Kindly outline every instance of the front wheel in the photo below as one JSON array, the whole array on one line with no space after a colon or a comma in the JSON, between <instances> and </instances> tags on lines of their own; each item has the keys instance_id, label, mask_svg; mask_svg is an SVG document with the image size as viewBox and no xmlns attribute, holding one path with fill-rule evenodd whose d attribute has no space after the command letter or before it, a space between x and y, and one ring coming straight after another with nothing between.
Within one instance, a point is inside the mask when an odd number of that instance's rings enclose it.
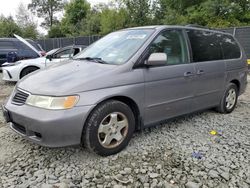
<instances>
[{"instance_id":1,"label":"front wheel","mask_svg":"<svg viewBox=\"0 0 250 188\"><path fill-rule=\"evenodd\" d=\"M90 150L100 155L105 156L115 154L119 152L127 146L132 136L135 129L135 118L133 113L129 106L119 101L111 100L103 103L96 107L87 120L84 129L82 137L83 144Z\"/></svg>"},{"instance_id":2,"label":"front wheel","mask_svg":"<svg viewBox=\"0 0 250 188\"><path fill-rule=\"evenodd\" d=\"M217 108L217 110L221 113L231 113L235 108L237 103L238 97L238 90L237 86L233 83L230 83L227 87L223 96L221 100L220 104Z\"/></svg>"}]
</instances>

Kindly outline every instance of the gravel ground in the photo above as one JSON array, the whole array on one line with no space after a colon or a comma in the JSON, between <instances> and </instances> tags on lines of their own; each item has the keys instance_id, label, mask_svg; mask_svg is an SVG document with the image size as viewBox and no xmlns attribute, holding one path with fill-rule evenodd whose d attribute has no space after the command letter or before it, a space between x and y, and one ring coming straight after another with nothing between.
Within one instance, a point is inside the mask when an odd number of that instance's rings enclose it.
<instances>
[{"instance_id":1,"label":"gravel ground","mask_svg":"<svg viewBox=\"0 0 250 188\"><path fill-rule=\"evenodd\" d=\"M216 187L225 188L230 187L234 188L237 187L250 188L250 87L248 86L247 91L244 95L240 97L237 107L233 113L226 115L219 114L213 111L206 111L202 113L198 113L181 118L153 128L147 129L135 134L128 147L123 151L116 155L104 158L91 153L79 147L73 147L52 149L41 147L26 141L11 131L3 121L3 117L0 114L0 188L5 187L52 187L56 188L77 187L138 187L199 188ZM14 85L4 83L0 81L0 104L11 91ZM215 130L219 134L213 135L209 134L211 130Z\"/></svg>"}]
</instances>

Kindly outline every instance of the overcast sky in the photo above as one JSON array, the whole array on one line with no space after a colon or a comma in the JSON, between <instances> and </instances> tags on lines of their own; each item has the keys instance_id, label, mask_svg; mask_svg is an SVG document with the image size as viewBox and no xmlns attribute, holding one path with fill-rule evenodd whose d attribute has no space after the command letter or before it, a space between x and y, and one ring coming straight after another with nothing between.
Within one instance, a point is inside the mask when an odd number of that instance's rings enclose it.
<instances>
[{"instance_id":1,"label":"overcast sky","mask_svg":"<svg viewBox=\"0 0 250 188\"><path fill-rule=\"evenodd\" d=\"M11 16L15 17L17 8L20 3L22 3L26 5L30 3L32 1L30 0L1 0L0 11L0 15L3 14L5 16L13 15ZM110 1L108 0L86 0L93 5L95 4L102 3L107 3ZM40 27L39 30L40 31L44 33L44 32Z\"/></svg>"}]
</instances>

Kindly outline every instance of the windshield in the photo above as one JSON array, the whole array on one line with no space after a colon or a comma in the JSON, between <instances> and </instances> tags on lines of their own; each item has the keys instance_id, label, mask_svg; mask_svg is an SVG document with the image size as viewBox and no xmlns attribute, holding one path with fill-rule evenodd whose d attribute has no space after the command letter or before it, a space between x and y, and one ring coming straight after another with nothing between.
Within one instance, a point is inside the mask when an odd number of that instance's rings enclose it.
<instances>
[{"instance_id":1,"label":"windshield","mask_svg":"<svg viewBox=\"0 0 250 188\"><path fill-rule=\"evenodd\" d=\"M60 49L61 48L55 48L57 49L53 49L46 53L46 56L51 55L52 55Z\"/></svg>"},{"instance_id":2,"label":"windshield","mask_svg":"<svg viewBox=\"0 0 250 188\"><path fill-rule=\"evenodd\" d=\"M108 35L99 40L74 57L74 59L97 59L101 60L106 63L111 64L117 64L115 65L123 64L129 60L149 37L154 31L153 29L140 29L135 30L127 30L115 32Z\"/></svg>"}]
</instances>

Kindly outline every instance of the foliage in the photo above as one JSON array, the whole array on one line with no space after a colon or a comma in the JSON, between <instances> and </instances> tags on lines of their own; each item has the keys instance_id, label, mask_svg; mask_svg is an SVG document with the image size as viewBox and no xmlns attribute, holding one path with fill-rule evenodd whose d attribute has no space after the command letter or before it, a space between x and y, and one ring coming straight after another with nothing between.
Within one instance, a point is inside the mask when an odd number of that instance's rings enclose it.
<instances>
[{"instance_id":1,"label":"foliage","mask_svg":"<svg viewBox=\"0 0 250 188\"><path fill-rule=\"evenodd\" d=\"M61 22L61 28L63 33L67 36L75 36L80 35L78 34L81 33L80 27L81 29L83 25L82 24L86 18L90 11L90 4L85 0L71 0L65 7L65 13L64 17Z\"/></svg>"},{"instance_id":2,"label":"foliage","mask_svg":"<svg viewBox=\"0 0 250 188\"><path fill-rule=\"evenodd\" d=\"M54 15L58 12L62 10L65 4L64 0L32 0L32 1L28 6L29 9L32 10L33 13L36 13L37 16L41 18L44 18L44 22L42 24L45 28L49 28L53 26L53 24L59 23L58 22L57 17Z\"/></svg>"},{"instance_id":3,"label":"foliage","mask_svg":"<svg viewBox=\"0 0 250 188\"><path fill-rule=\"evenodd\" d=\"M87 35L103 35L116 30L129 27L164 24L175 25L197 24L214 28L221 28L237 26L244 26L250 24L250 0L162 0L114 0L109 3L103 3L91 7L87 0L71 0L65 5L64 0L32 0L28 7L38 16L44 18L43 25L49 28L48 37L57 37ZM28 37L36 38L37 34L36 25L32 20L32 17L25 8L20 5L16 18L16 23L11 17L7 18L1 17L0 22L0 36L11 36L15 33ZM64 13L63 18L59 21L56 16L59 11Z\"/></svg>"},{"instance_id":4,"label":"foliage","mask_svg":"<svg viewBox=\"0 0 250 188\"><path fill-rule=\"evenodd\" d=\"M22 36L23 38L27 38L36 39L38 35L37 29L36 25L30 24L31 25L20 26L16 23L12 17L7 17L1 16L0 19L0 37L14 37L14 33L15 34Z\"/></svg>"},{"instance_id":5,"label":"foliage","mask_svg":"<svg viewBox=\"0 0 250 188\"><path fill-rule=\"evenodd\" d=\"M130 21L130 26L140 26L147 25L151 24L152 17L153 17L152 13L153 11L151 8L151 1L149 0L122 0L128 13Z\"/></svg>"},{"instance_id":6,"label":"foliage","mask_svg":"<svg viewBox=\"0 0 250 188\"><path fill-rule=\"evenodd\" d=\"M23 28L22 27L22 31L21 35L24 39L25 38L37 39L39 34L38 35L37 26L35 25L29 25L27 26Z\"/></svg>"},{"instance_id":7,"label":"foliage","mask_svg":"<svg viewBox=\"0 0 250 188\"><path fill-rule=\"evenodd\" d=\"M122 8L117 10L115 9L110 9L106 8L102 10L100 18L101 32L99 33L104 34L106 34L113 31L127 27L129 23L129 17L128 12L124 9Z\"/></svg>"},{"instance_id":8,"label":"foliage","mask_svg":"<svg viewBox=\"0 0 250 188\"><path fill-rule=\"evenodd\" d=\"M201 3L199 6L195 7L191 7L188 11L188 17L189 21L194 22L201 25L205 25L211 27L223 27L236 26L240 25L240 21L237 19L238 15L240 12L241 7L237 4L232 3L227 0L208 0L208 1Z\"/></svg>"},{"instance_id":9,"label":"foliage","mask_svg":"<svg viewBox=\"0 0 250 188\"><path fill-rule=\"evenodd\" d=\"M90 4L85 0L71 0L70 3L65 6L65 17L68 21L71 24L75 25L82 21L87 15L90 9Z\"/></svg>"},{"instance_id":10,"label":"foliage","mask_svg":"<svg viewBox=\"0 0 250 188\"><path fill-rule=\"evenodd\" d=\"M157 15L164 18L160 23L167 24L188 24L188 23L201 25L216 28L228 27L233 26L238 26L250 24L250 2L247 0L197 0L188 1L182 0L159 0L158 3L160 8Z\"/></svg>"},{"instance_id":11,"label":"foliage","mask_svg":"<svg viewBox=\"0 0 250 188\"><path fill-rule=\"evenodd\" d=\"M114 2L106 4L100 4L90 9L85 0L73 0L66 6L65 10L66 12L62 21L61 22L61 31L67 35L65 36L73 36L91 34L106 34L113 31L128 27L148 25L169 24L181 25L192 24L197 24L210 27L219 28L233 26L238 26L250 24L250 4L249 0L169 0L117 0Z\"/></svg>"},{"instance_id":12,"label":"foliage","mask_svg":"<svg viewBox=\"0 0 250 188\"><path fill-rule=\"evenodd\" d=\"M60 25L53 25L50 29L48 33L48 37L50 38L54 38L65 37L66 35L62 32L61 27Z\"/></svg>"},{"instance_id":13,"label":"foliage","mask_svg":"<svg viewBox=\"0 0 250 188\"><path fill-rule=\"evenodd\" d=\"M33 18L33 17L27 8L23 3L20 3L17 9L15 17L16 17L16 23L21 27L25 27L30 25L34 25L35 24Z\"/></svg>"},{"instance_id":14,"label":"foliage","mask_svg":"<svg viewBox=\"0 0 250 188\"><path fill-rule=\"evenodd\" d=\"M78 30L80 35L92 35L99 34L101 31L101 13L96 10L92 10L87 14L86 19L82 20L79 30Z\"/></svg>"},{"instance_id":15,"label":"foliage","mask_svg":"<svg viewBox=\"0 0 250 188\"><path fill-rule=\"evenodd\" d=\"M15 22L11 16L6 18L2 16L0 18L0 37L13 37L13 34L16 34L21 35L22 34L22 30L21 29Z\"/></svg>"},{"instance_id":16,"label":"foliage","mask_svg":"<svg viewBox=\"0 0 250 188\"><path fill-rule=\"evenodd\" d=\"M37 26L37 25L34 20L32 15L31 14L28 9L24 4L20 3L15 17L16 17L16 21L17 25L21 28L22 32L22 36L25 38L29 38L36 39L38 35Z\"/></svg>"}]
</instances>

